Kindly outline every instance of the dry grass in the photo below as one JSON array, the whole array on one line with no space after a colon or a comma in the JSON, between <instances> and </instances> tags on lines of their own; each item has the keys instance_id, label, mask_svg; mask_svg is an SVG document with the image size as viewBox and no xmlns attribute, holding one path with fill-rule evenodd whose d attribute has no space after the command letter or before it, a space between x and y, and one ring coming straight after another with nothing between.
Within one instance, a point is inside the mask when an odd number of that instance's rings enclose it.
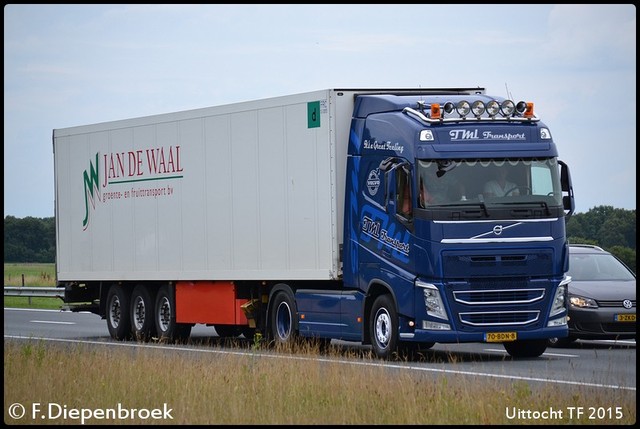
<instances>
[{"instance_id":1,"label":"dry grass","mask_svg":"<svg viewBox=\"0 0 640 429\"><path fill-rule=\"evenodd\" d=\"M246 348L238 348L239 353L202 353L186 350L180 352L138 347L52 346L37 342L5 342L4 361L5 423L55 423L78 424L78 419L35 420L30 417L32 404L56 403L69 409L99 409L123 407L129 409L162 409L165 403L171 410L171 420L133 419L89 419L86 423L105 424L249 424L421 424L438 425L461 424L633 424L636 420L636 392L606 389L582 388L560 389L540 384L534 387L524 382L488 381L453 375L435 377L392 365L381 365L381 361L360 357L352 360L362 365L343 363L352 357L330 351L321 359L316 358L317 349L278 352L277 356ZM621 407L623 419L588 420L587 416L570 419L565 410L571 407ZM506 408L535 411L564 410L563 419L507 419ZM9 405L17 402L27 406L28 416L16 422L8 414Z\"/></svg>"},{"instance_id":2,"label":"dry grass","mask_svg":"<svg viewBox=\"0 0 640 429\"><path fill-rule=\"evenodd\" d=\"M4 263L4 286L23 286L34 287L38 286L55 287L55 264L35 263Z\"/></svg>"},{"instance_id":3,"label":"dry grass","mask_svg":"<svg viewBox=\"0 0 640 429\"><path fill-rule=\"evenodd\" d=\"M4 263L4 286L45 287L55 287L55 264L25 263ZM56 309L60 309L63 304L62 300L58 298L32 297L20 297L4 296L4 307L21 308Z\"/></svg>"}]
</instances>

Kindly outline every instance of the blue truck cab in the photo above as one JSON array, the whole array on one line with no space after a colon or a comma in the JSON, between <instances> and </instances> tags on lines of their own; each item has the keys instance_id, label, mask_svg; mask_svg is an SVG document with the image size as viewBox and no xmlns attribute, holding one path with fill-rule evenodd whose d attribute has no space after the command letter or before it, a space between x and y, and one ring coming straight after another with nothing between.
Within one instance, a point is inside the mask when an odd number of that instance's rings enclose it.
<instances>
[{"instance_id":1,"label":"blue truck cab","mask_svg":"<svg viewBox=\"0 0 640 429\"><path fill-rule=\"evenodd\" d=\"M548 127L535 116L532 103L518 102L486 95L483 90L413 95L371 94L356 96L348 146L346 181L343 260L344 282L340 306L345 320L358 319L363 325L343 323L339 338L371 344L375 355L385 358L402 349L429 348L436 343L501 342L512 357L537 357L545 351L548 338L568 336L566 303L568 255L565 221L574 212L574 197L568 166L558 159L558 152Z\"/></svg>"}]
</instances>

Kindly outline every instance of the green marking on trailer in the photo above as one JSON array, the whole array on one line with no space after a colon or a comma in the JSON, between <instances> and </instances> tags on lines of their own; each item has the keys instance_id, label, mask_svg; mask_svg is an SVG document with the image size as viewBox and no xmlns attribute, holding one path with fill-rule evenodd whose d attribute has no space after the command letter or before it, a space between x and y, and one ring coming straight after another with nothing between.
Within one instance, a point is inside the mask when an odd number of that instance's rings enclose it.
<instances>
[{"instance_id":1,"label":"green marking on trailer","mask_svg":"<svg viewBox=\"0 0 640 429\"><path fill-rule=\"evenodd\" d=\"M320 127L320 101L308 102L308 128L315 128Z\"/></svg>"}]
</instances>

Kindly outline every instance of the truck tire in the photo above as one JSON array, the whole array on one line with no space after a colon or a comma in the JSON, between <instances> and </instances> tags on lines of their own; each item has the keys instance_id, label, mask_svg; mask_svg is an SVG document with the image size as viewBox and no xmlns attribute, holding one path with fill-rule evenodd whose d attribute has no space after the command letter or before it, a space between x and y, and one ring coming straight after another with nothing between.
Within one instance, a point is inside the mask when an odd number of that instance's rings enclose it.
<instances>
[{"instance_id":1,"label":"truck tire","mask_svg":"<svg viewBox=\"0 0 640 429\"><path fill-rule=\"evenodd\" d=\"M548 339L543 339L539 340L519 340L511 342L506 342L502 344L509 355L515 358L531 358L538 357L544 353L548 345Z\"/></svg>"},{"instance_id":2,"label":"truck tire","mask_svg":"<svg viewBox=\"0 0 640 429\"><path fill-rule=\"evenodd\" d=\"M192 326L191 324L180 324L176 323L175 304L169 285L162 285L159 290L156 297L154 310L154 314L156 333L160 341L169 343L186 341L189 338Z\"/></svg>"},{"instance_id":3,"label":"truck tire","mask_svg":"<svg viewBox=\"0 0 640 429\"><path fill-rule=\"evenodd\" d=\"M140 341L149 341L152 337L156 335L156 330L154 314L155 302L149 288L144 285L137 285L133 290L131 297L131 314L130 314L133 338Z\"/></svg>"},{"instance_id":4,"label":"truck tire","mask_svg":"<svg viewBox=\"0 0 640 429\"><path fill-rule=\"evenodd\" d=\"M369 320L370 337L373 351L376 356L382 359L389 359L397 349L399 336L398 329L398 318L393 301L389 295L381 295L375 299L371 311L371 316Z\"/></svg>"},{"instance_id":5,"label":"truck tire","mask_svg":"<svg viewBox=\"0 0 640 429\"><path fill-rule=\"evenodd\" d=\"M270 314L270 325L272 338L276 345L283 344L292 344L297 334L296 316L296 310L295 301L292 295L285 291L279 291L273 298Z\"/></svg>"},{"instance_id":6,"label":"truck tire","mask_svg":"<svg viewBox=\"0 0 640 429\"><path fill-rule=\"evenodd\" d=\"M129 302L130 298L127 290L123 287L116 284L112 284L108 291L106 302L106 319L109 332L112 338L119 341L126 340L131 337L131 325L129 307Z\"/></svg>"}]
</instances>

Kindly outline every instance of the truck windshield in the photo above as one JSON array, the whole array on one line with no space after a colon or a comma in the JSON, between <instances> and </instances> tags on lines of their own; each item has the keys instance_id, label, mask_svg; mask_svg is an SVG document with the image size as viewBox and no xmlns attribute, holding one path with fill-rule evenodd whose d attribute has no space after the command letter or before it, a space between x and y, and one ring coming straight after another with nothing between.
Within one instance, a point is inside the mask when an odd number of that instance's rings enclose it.
<instances>
[{"instance_id":1,"label":"truck windshield","mask_svg":"<svg viewBox=\"0 0 640 429\"><path fill-rule=\"evenodd\" d=\"M539 159L535 158L524 159L478 159L434 160L422 159L417 162L416 176L418 195L418 208L427 208L434 206L478 204L501 204L542 203L547 206L562 206L562 196L558 163L556 158Z\"/></svg>"}]
</instances>

